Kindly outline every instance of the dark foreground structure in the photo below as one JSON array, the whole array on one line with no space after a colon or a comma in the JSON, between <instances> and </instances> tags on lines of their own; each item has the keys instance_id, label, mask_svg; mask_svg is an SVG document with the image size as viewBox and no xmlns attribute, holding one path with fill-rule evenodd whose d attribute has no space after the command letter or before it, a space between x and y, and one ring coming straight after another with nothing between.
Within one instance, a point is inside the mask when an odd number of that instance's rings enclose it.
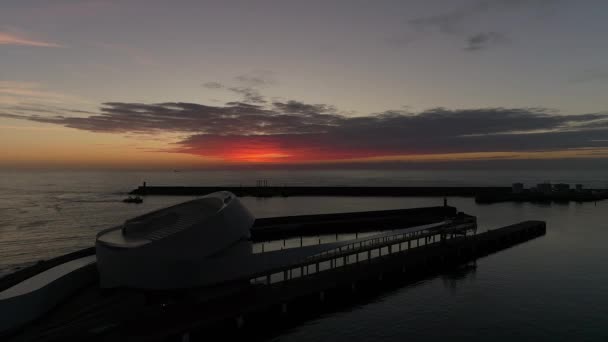
<instances>
[{"instance_id":1,"label":"dark foreground structure","mask_svg":"<svg viewBox=\"0 0 608 342\"><path fill-rule=\"evenodd\" d=\"M383 230L379 233L346 241L264 253L258 253L257 257L269 257L262 268L253 268L242 276L208 286L179 289L100 288L98 268L94 264L81 269L87 285L56 305L51 311L34 321L10 331L4 331L3 341L53 341L76 340L99 341L185 341L216 332L231 334L262 326L259 322L279 322L286 317L313 315L334 298L347 296L353 302L365 293L382 291L387 285L415 279L473 261L478 258L544 235L546 231L545 223L540 221L528 221L478 234L475 217L460 213L450 207L307 216L264 219L255 223L251 230L252 239L257 233L260 241L301 236L308 230L327 233L345 232L358 221L364 222L372 230ZM287 257L299 251L315 251L293 262L270 263L275 255ZM88 252L82 251L75 258L81 257Z\"/></svg>"}]
</instances>

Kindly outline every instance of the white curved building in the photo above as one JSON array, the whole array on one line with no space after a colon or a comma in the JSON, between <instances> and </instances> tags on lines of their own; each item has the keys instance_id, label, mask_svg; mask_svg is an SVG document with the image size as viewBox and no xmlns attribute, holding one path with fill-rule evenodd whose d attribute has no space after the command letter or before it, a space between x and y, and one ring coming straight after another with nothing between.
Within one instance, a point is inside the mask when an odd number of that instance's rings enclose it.
<instances>
[{"instance_id":1,"label":"white curved building","mask_svg":"<svg viewBox=\"0 0 608 342\"><path fill-rule=\"evenodd\" d=\"M121 226L102 231L97 235L96 244L97 264L100 276L100 285L105 288L118 287L127 287L145 289L176 289L202 286L220 282L231 276L226 270L238 268L237 261L250 254L250 229L254 222L254 218L233 193L223 191L207 195L199 199L180 204L128 220Z\"/></svg>"}]
</instances>

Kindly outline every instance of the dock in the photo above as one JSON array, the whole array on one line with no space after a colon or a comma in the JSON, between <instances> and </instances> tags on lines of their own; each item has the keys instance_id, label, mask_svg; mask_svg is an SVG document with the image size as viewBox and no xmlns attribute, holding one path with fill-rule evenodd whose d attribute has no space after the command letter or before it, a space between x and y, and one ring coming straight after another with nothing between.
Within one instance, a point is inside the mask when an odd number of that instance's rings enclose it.
<instances>
[{"instance_id":1,"label":"dock","mask_svg":"<svg viewBox=\"0 0 608 342\"><path fill-rule=\"evenodd\" d=\"M351 296L350 301L355 301L358 294L367 291L380 291L391 282L399 283L405 279L414 280L468 262L544 235L546 231L545 223L540 221L527 221L476 235L464 236L463 229L469 229L463 226L455 228L453 236L448 233L442 241L440 229L434 233L417 233L407 236L388 236L383 240L361 247L354 246L328 255L324 255L292 268L279 270L249 280L252 285L248 290L227 301L208 302L175 307L173 312L170 308L166 316L174 326L171 330L166 330L168 321L164 318L148 326L160 328L148 330L144 336L138 335L139 328L134 325L129 329L121 331L118 336L125 335L145 341L163 341L157 336L165 336L175 341L181 341L192 336L207 336L212 331L224 333L237 332L242 329L257 329L256 324L266 321L280 322L285 316L306 314L320 309L333 296Z\"/></svg>"},{"instance_id":2,"label":"dock","mask_svg":"<svg viewBox=\"0 0 608 342\"><path fill-rule=\"evenodd\" d=\"M195 336L208 336L212 332L230 334L255 329L257 322L278 322L287 317L316 312L334 297L347 295L353 300L368 290L381 292L386 284L402 282L404 278L413 280L468 262L544 235L547 229L543 221L528 221L477 234L477 225L474 217L462 215L446 221L408 228L393 227L398 229L365 238L357 239L305 259L298 263L273 269L260 274L251 274L246 277L218 287L170 292L156 292L121 289L102 291L93 287L85 289L42 319L11 336L10 341L25 341L29 340L54 341L73 339L93 341L186 341Z\"/></svg>"}]
</instances>

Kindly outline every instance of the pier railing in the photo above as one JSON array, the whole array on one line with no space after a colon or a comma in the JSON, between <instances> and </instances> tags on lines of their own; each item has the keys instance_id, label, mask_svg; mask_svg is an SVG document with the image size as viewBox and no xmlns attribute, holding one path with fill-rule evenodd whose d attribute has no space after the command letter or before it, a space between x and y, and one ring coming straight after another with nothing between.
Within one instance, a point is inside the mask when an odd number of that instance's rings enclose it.
<instances>
[{"instance_id":1,"label":"pier railing","mask_svg":"<svg viewBox=\"0 0 608 342\"><path fill-rule=\"evenodd\" d=\"M395 233L395 234L356 240L351 243L328 250L309 257L298 263L253 275L249 279L251 284L258 285L269 285L309 276L325 271L336 269L348 265L369 262L375 258L405 252L409 250L434 243L441 243L458 236L466 237L468 232L476 233L477 226L475 217L466 217L455 221L450 221L422 230Z\"/></svg>"}]
</instances>

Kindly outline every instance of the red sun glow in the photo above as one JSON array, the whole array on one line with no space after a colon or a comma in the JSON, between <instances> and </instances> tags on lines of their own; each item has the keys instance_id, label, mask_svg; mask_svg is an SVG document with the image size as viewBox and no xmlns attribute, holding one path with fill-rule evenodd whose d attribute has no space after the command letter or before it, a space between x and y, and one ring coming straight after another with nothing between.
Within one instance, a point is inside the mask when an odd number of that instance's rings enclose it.
<instances>
[{"instance_id":1,"label":"red sun glow","mask_svg":"<svg viewBox=\"0 0 608 342\"><path fill-rule=\"evenodd\" d=\"M243 163L291 163L319 161L332 161L360 158L376 157L386 155L379 151L370 149L354 148L347 146L332 146L309 137L305 138L297 136L200 136L195 140L189 141L186 147L180 150L180 152L221 159L226 162Z\"/></svg>"},{"instance_id":2,"label":"red sun glow","mask_svg":"<svg viewBox=\"0 0 608 342\"><path fill-rule=\"evenodd\" d=\"M223 158L230 161L262 162L272 162L291 157L291 155L275 149L260 149L256 150L248 149L241 150L235 150L230 152L223 155Z\"/></svg>"},{"instance_id":3,"label":"red sun glow","mask_svg":"<svg viewBox=\"0 0 608 342\"><path fill-rule=\"evenodd\" d=\"M195 154L208 155L220 158L228 162L254 162L259 163L278 162L294 158L293 151L289 152L284 148L282 148L276 143L272 141L259 141L255 139L247 138L240 138L227 139L221 138L217 140L210 140L205 142L202 148L197 148Z\"/></svg>"}]
</instances>

